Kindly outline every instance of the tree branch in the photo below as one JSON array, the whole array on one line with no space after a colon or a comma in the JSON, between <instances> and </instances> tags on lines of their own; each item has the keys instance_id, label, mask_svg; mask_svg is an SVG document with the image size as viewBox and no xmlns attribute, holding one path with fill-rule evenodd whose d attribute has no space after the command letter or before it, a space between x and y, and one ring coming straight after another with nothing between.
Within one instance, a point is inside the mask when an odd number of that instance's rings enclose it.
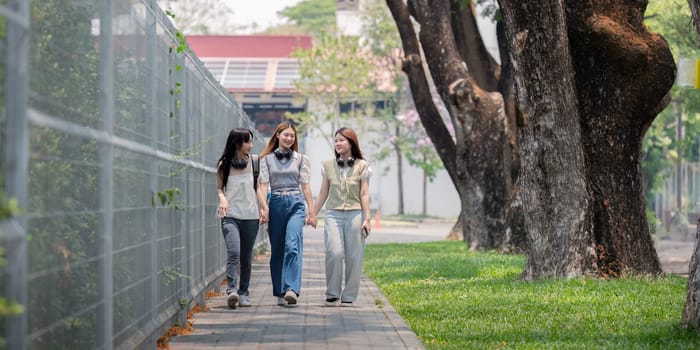
<instances>
[{"instance_id":1,"label":"tree branch","mask_svg":"<svg viewBox=\"0 0 700 350\"><path fill-rule=\"evenodd\" d=\"M693 22L694 24L699 38L700 36L700 0L688 0L689 8L690 6Z\"/></svg>"},{"instance_id":2,"label":"tree branch","mask_svg":"<svg viewBox=\"0 0 700 350\"><path fill-rule=\"evenodd\" d=\"M451 2L452 7L451 12L451 21L452 31L455 38L455 42L459 51L469 70L479 87L488 91L496 91L498 86L498 81L500 77L500 67L498 64L487 50L477 24L476 17L475 2L473 1L464 10L462 2Z\"/></svg>"},{"instance_id":3,"label":"tree branch","mask_svg":"<svg viewBox=\"0 0 700 350\"><path fill-rule=\"evenodd\" d=\"M421 57L420 46L410 18L408 9L402 0L387 0L386 2L391 12L400 34L405 56L402 69L407 75L414 102L422 123L432 140L453 140L433 100ZM456 181L456 145L452 142L440 142L441 146L435 147L452 180ZM434 141L435 146L439 144Z\"/></svg>"}]
</instances>

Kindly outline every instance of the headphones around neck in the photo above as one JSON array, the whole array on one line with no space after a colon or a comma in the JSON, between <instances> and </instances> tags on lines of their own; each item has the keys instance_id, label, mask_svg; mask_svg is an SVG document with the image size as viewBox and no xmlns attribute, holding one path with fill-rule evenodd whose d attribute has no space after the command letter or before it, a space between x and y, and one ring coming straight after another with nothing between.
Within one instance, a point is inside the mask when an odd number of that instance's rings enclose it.
<instances>
[{"instance_id":1,"label":"headphones around neck","mask_svg":"<svg viewBox=\"0 0 700 350\"><path fill-rule=\"evenodd\" d=\"M246 158L242 159L238 159L232 158L230 161L231 166L236 169L244 169L246 168L248 163L248 159Z\"/></svg>"},{"instance_id":2,"label":"headphones around neck","mask_svg":"<svg viewBox=\"0 0 700 350\"><path fill-rule=\"evenodd\" d=\"M346 159L348 160L341 158L343 157L338 157L337 159L336 157L336 162L339 167L351 167L354 165L355 159L351 157L352 158Z\"/></svg>"},{"instance_id":3,"label":"headphones around neck","mask_svg":"<svg viewBox=\"0 0 700 350\"><path fill-rule=\"evenodd\" d=\"M291 158L292 152L291 150L281 151L283 150L277 149L274 152L276 158L280 160L284 158L289 159Z\"/></svg>"}]
</instances>

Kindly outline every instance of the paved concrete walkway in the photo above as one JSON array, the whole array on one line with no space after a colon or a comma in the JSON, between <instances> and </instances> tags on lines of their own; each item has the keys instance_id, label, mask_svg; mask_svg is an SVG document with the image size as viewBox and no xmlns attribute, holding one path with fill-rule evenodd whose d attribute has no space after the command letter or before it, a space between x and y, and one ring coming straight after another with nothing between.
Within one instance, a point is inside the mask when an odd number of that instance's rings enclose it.
<instances>
[{"instance_id":1,"label":"paved concrete walkway","mask_svg":"<svg viewBox=\"0 0 700 350\"><path fill-rule=\"evenodd\" d=\"M277 306L277 297L272 296L269 268L269 255L263 255L254 262L250 288L253 307L229 309L224 296L207 299L208 311L196 313L193 319L194 333L171 338L170 349L383 349L424 349L420 341L393 308L371 280L363 275L359 297L352 307L324 307L325 277L322 229L306 227L304 234L304 255L301 293L298 306L294 307ZM446 229L432 227L429 233L419 228L384 229L375 231L368 241L390 242L396 230L396 241L411 242L443 239L450 225L445 225Z\"/></svg>"}]
</instances>

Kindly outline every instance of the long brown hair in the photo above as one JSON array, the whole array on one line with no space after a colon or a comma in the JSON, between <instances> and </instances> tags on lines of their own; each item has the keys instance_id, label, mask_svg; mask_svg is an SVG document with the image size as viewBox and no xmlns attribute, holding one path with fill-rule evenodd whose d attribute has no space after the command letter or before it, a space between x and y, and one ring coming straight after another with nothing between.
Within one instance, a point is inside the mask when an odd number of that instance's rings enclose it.
<instances>
[{"instance_id":1,"label":"long brown hair","mask_svg":"<svg viewBox=\"0 0 700 350\"><path fill-rule=\"evenodd\" d=\"M279 142L278 135L284 130L290 128L294 131L295 135L295 139L291 149L298 152L298 138L297 131L293 124L288 121L286 121L279 124L270 138L264 150L260 154L260 158L262 158L268 154L271 153L279 147Z\"/></svg>"},{"instance_id":2,"label":"long brown hair","mask_svg":"<svg viewBox=\"0 0 700 350\"><path fill-rule=\"evenodd\" d=\"M342 127L335 132L334 136L340 135L346 138L349 142L351 146L351 154L354 159L364 159L362 152L359 146L358 138L354 130L350 128L346 127ZM341 156L335 151L334 152L337 159Z\"/></svg>"}]
</instances>

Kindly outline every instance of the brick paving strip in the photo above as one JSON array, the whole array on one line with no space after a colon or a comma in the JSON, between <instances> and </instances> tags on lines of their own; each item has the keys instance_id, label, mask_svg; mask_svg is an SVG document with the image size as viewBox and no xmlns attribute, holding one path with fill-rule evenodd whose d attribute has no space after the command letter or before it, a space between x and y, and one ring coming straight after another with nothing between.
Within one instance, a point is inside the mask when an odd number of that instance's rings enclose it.
<instances>
[{"instance_id":1,"label":"brick paving strip","mask_svg":"<svg viewBox=\"0 0 700 350\"><path fill-rule=\"evenodd\" d=\"M269 255L260 256L254 263L250 287L252 307L229 309L226 303L226 295L207 299L208 310L194 314L193 323L194 331L190 334L171 338L169 346L172 350L189 349L378 349L425 349L420 341L371 280L363 275L359 297L352 307L324 307L325 277L323 243L323 230L306 227L304 234L304 253L301 295L297 307L278 306L276 297L272 296L269 269Z\"/></svg>"}]
</instances>

